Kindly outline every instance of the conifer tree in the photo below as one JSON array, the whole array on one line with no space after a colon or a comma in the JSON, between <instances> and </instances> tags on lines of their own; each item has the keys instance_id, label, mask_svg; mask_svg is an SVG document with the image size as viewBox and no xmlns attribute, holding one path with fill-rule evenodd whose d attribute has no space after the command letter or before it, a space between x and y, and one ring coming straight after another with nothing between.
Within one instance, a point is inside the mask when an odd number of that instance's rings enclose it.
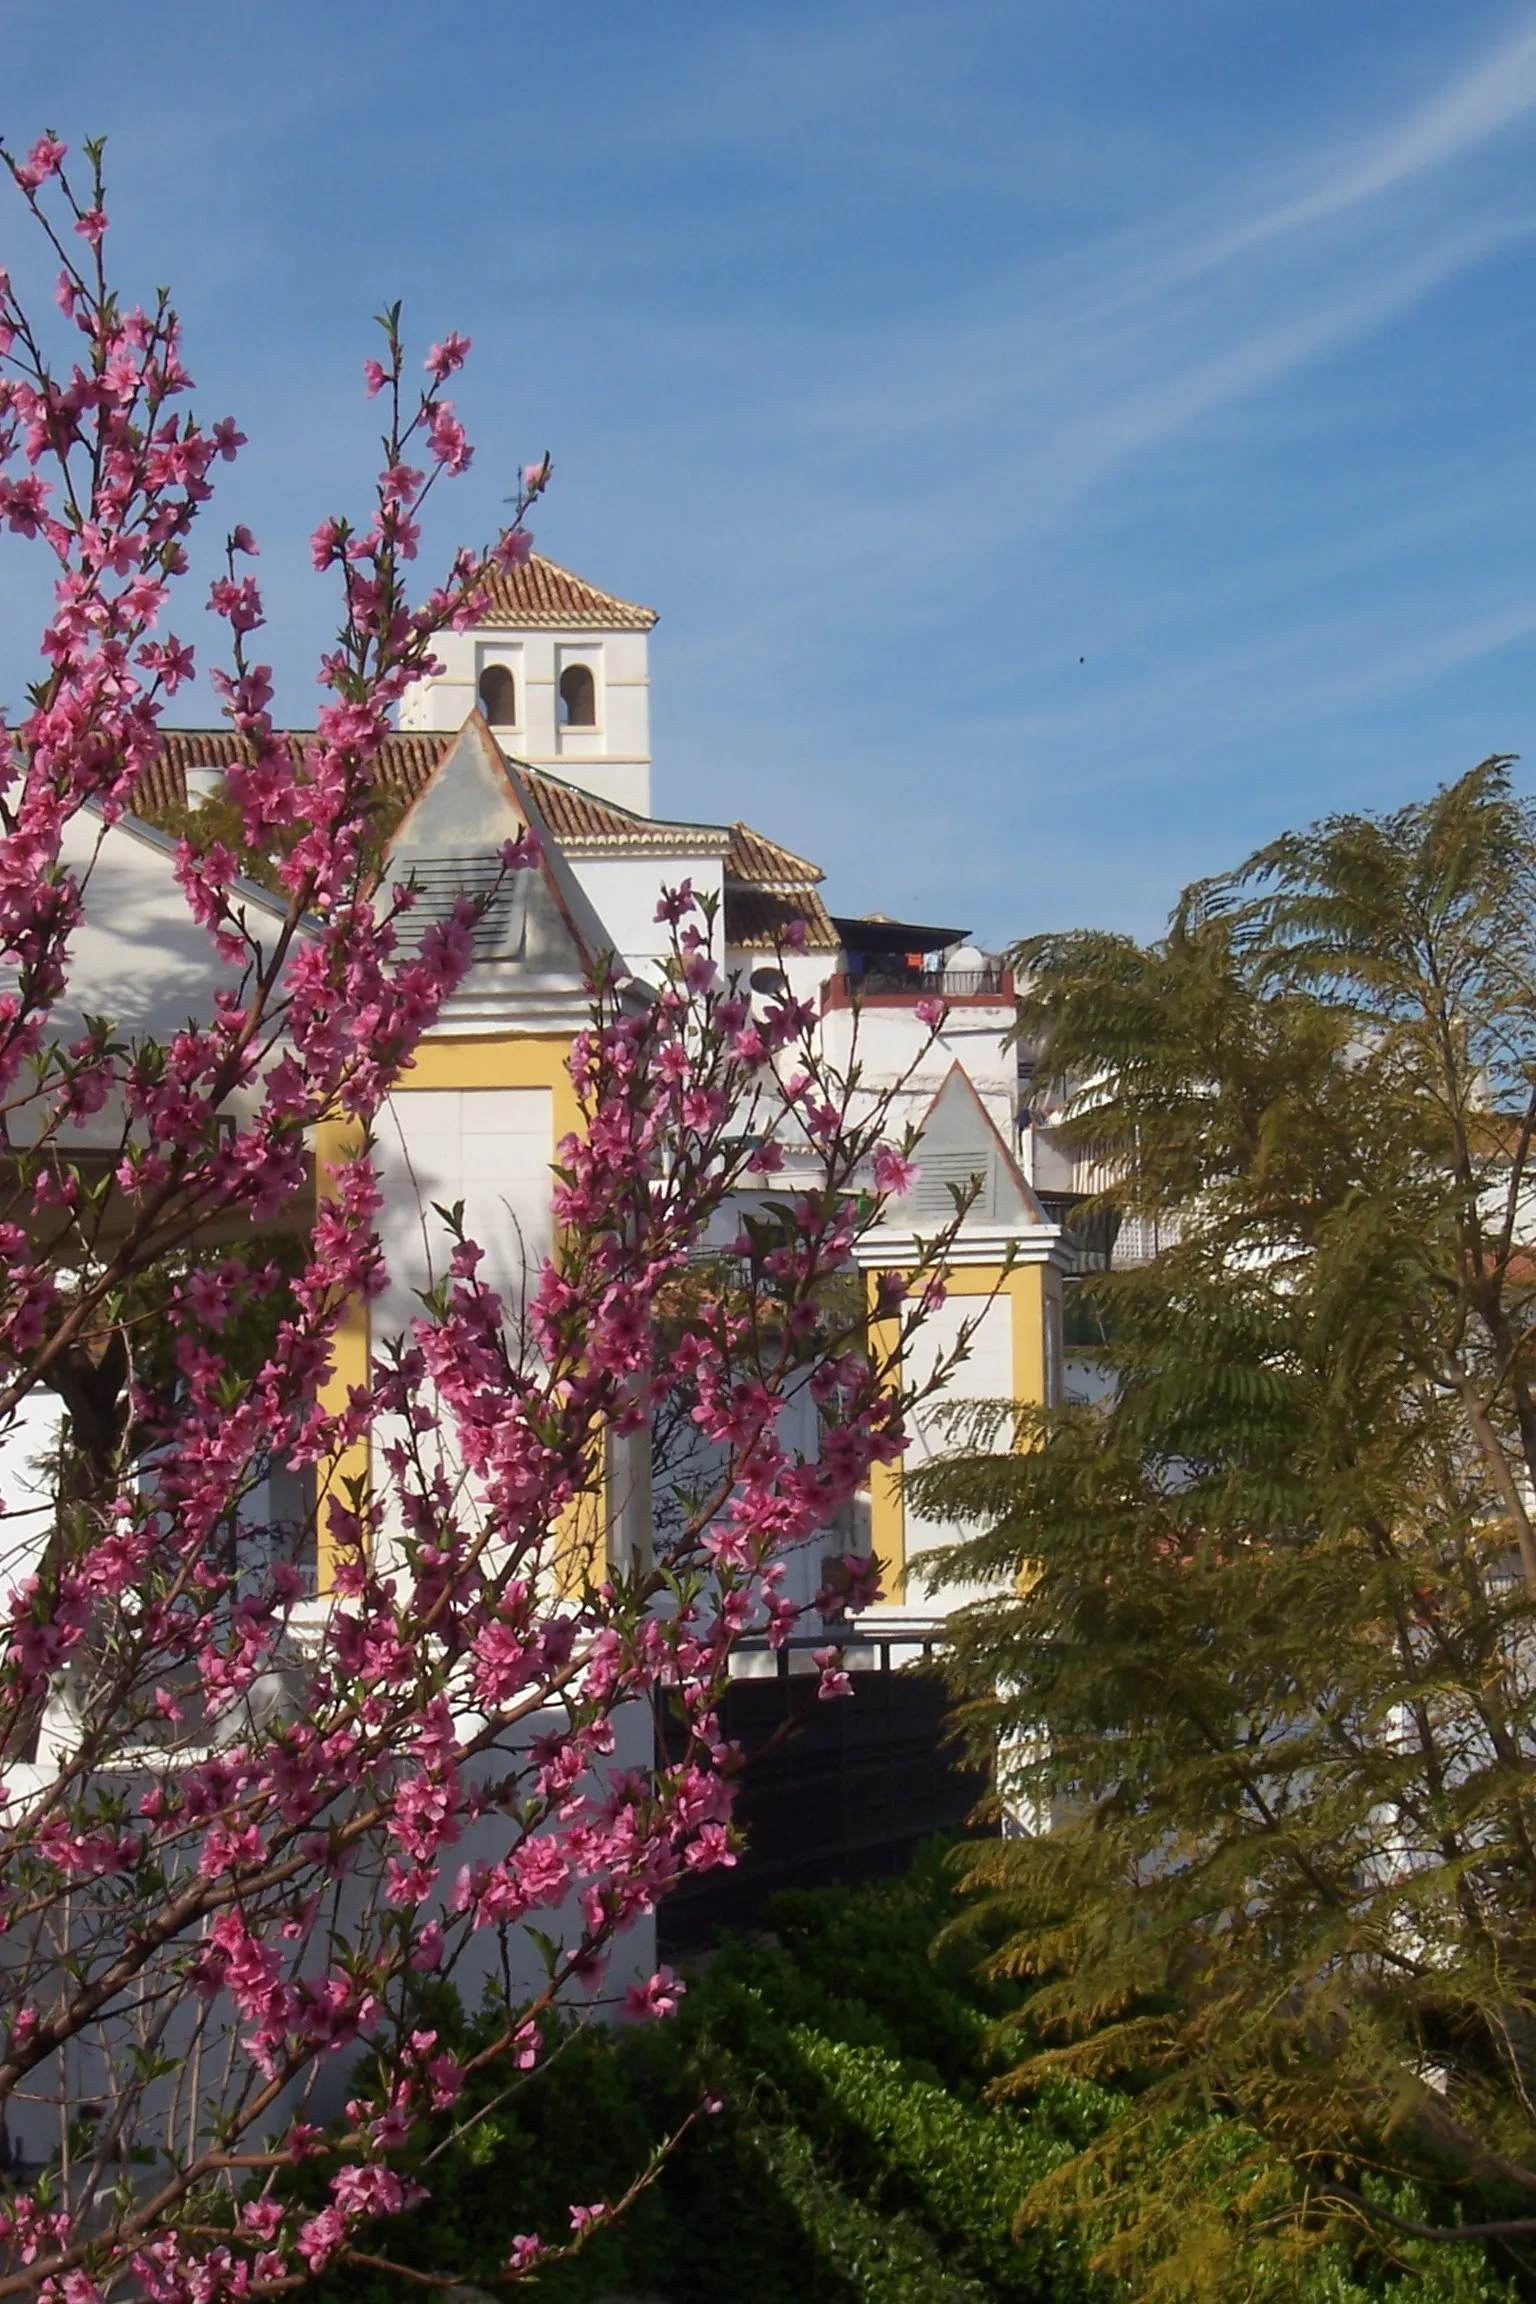
<instances>
[{"instance_id":1,"label":"conifer tree","mask_svg":"<svg viewBox=\"0 0 1536 2304\"><path fill-rule=\"evenodd\" d=\"M1105 2263L1150 2296L1284 2293L1295 2260L1346 2220L1390 2241L1406 2225L1536 2263L1536 1407L1536 818L1498 757L1395 815L1335 817L1186 892L1157 944L1092 931L1034 939L1015 954L1029 985L1019 1030L1042 1043L1078 1142L1112 1149L1113 1208L1157 1220L1168 1246L1150 1264L1085 1280L1115 1381L1104 1401L1023 1414L1010 1451L978 1408L951 1454L908 1480L915 1503L980 1531L941 1566L1004 1591L957 1621L952 1656L967 1737L998 1760L999 1791L1016 1827L968 1858L988 1928L1008 1923L1001 1967L1038 1978L1015 2081L1060 2068L1127 2081L1124 2113L1044 2189L1091 2214Z\"/></svg>"}]
</instances>

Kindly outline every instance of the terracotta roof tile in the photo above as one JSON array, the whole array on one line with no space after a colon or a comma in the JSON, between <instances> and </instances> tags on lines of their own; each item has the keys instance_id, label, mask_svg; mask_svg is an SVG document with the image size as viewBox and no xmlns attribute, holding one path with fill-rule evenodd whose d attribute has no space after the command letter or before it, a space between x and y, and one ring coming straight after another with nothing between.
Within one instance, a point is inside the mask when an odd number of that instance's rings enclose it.
<instances>
[{"instance_id":1,"label":"terracotta roof tile","mask_svg":"<svg viewBox=\"0 0 1536 2304\"><path fill-rule=\"evenodd\" d=\"M744 887L727 883L724 896L724 942L727 949L752 950L773 949L782 944L788 927L797 919L806 925L806 949L834 952L840 948L838 935L815 888L807 884L792 891Z\"/></svg>"},{"instance_id":2,"label":"terracotta roof tile","mask_svg":"<svg viewBox=\"0 0 1536 2304\"><path fill-rule=\"evenodd\" d=\"M520 763L520 770L547 824L560 840L616 839L645 828L647 819L631 819L596 796L542 775L536 770Z\"/></svg>"},{"instance_id":3,"label":"terracotta roof tile","mask_svg":"<svg viewBox=\"0 0 1536 2304\"><path fill-rule=\"evenodd\" d=\"M186 802L188 771L201 766L225 768L242 757L242 745L230 729L200 730L166 729L158 757L140 779L137 797L140 808L149 811ZM635 816L525 766L522 770L551 829L561 838L619 837L651 828L651 820ZM379 761L379 783L384 792L408 804L420 795L456 738L456 732L403 732L388 737ZM311 733L297 730L281 737L294 761L301 759Z\"/></svg>"},{"instance_id":4,"label":"terracotta roof tile","mask_svg":"<svg viewBox=\"0 0 1536 2304\"><path fill-rule=\"evenodd\" d=\"M561 840L570 842L656 840L691 828L635 813L518 760L517 768L529 786L549 826Z\"/></svg>"},{"instance_id":5,"label":"terracotta roof tile","mask_svg":"<svg viewBox=\"0 0 1536 2304\"><path fill-rule=\"evenodd\" d=\"M161 752L139 780L136 798L142 810L185 803L188 772L199 767L224 768L247 756L243 742L229 729L166 729L162 730ZM424 734L395 734L388 739L380 763L382 788L407 800L414 799L433 774L451 738L436 732ZM313 731L284 732L279 738L296 764L312 740Z\"/></svg>"},{"instance_id":6,"label":"terracotta roof tile","mask_svg":"<svg viewBox=\"0 0 1536 2304\"><path fill-rule=\"evenodd\" d=\"M688 825L641 816L520 762L518 766L551 830L563 841L631 842L674 847L689 834L703 835L703 845L718 849L735 837L720 827ZM242 746L232 730L164 729L160 754L139 779L136 804L145 815L186 803L188 771L200 767L226 768L242 756ZM458 735L456 731L396 732L387 738L378 764L381 790L408 806L420 795ZM281 739L295 763L303 757L311 732L286 732Z\"/></svg>"},{"instance_id":7,"label":"terracotta roof tile","mask_svg":"<svg viewBox=\"0 0 1536 2304\"><path fill-rule=\"evenodd\" d=\"M731 827L731 844L726 867L728 875L745 883L779 888L814 886L825 877L818 865L792 852L738 820Z\"/></svg>"},{"instance_id":8,"label":"terracotta roof tile","mask_svg":"<svg viewBox=\"0 0 1536 2304\"><path fill-rule=\"evenodd\" d=\"M805 918L813 948L836 949L838 938L815 888L823 876L819 867L739 821L727 829L644 817L520 762L519 770L555 838L579 847L589 842L676 850L695 841L707 851L725 845L729 942L742 948L770 945L791 919ZM241 741L228 729L164 729L160 753L138 782L137 805L145 816L186 803L188 770L201 766L224 768L242 757ZM418 797L457 738L457 731L397 732L387 738L379 761L379 783L383 792L407 806ZM281 738L297 763L311 739L311 732L293 731Z\"/></svg>"},{"instance_id":9,"label":"terracotta roof tile","mask_svg":"<svg viewBox=\"0 0 1536 2304\"><path fill-rule=\"evenodd\" d=\"M522 567L506 573L492 573L485 587L488 598L487 624L532 628L581 627L649 631L659 619L655 610L608 594L535 552Z\"/></svg>"}]
</instances>

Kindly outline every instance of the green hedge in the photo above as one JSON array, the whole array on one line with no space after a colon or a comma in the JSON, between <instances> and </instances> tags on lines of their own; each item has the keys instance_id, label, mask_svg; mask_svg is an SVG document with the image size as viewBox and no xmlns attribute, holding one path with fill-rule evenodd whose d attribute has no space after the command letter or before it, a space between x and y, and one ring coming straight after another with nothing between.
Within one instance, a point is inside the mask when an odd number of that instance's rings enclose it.
<instances>
[{"instance_id":1,"label":"green hedge","mask_svg":"<svg viewBox=\"0 0 1536 2304\"><path fill-rule=\"evenodd\" d=\"M988 2105L989 2029L1005 2003L975 1983L957 1956L936 1960L929 1948L954 1909L941 1850L928 1851L905 1878L864 1888L781 1894L768 1908L766 1941L730 1941L694 1979L679 2015L664 2025L571 2033L545 2066L430 2169L431 2202L377 2230L377 2245L399 2261L475 2281L502 2266L515 2232L565 2238L569 2203L617 2197L644 2165L652 2145L709 2092L726 2108L694 2127L652 2188L569 2264L547 2268L524 2292L553 2304L591 2304L613 2294L683 2304L1116 2304L1127 2294L1091 2276L1076 2238L1038 2226L1014 2232L1018 2203L1030 2184L1092 2134L1112 2100L1082 2083L1049 2086L1023 2108ZM1370 2304L1400 2283L1413 2304L1512 2304L1517 2292L1492 2273L1480 2250L1409 2248L1400 2263L1351 2264L1340 2249L1310 2263L1289 2292L1301 2304ZM430 2289L354 2267L312 2284L314 2304L419 2304ZM448 2001L428 2011L442 2032L474 2033ZM483 2081L483 2102L507 2087L505 2071Z\"/></svg>"}]
</instances>

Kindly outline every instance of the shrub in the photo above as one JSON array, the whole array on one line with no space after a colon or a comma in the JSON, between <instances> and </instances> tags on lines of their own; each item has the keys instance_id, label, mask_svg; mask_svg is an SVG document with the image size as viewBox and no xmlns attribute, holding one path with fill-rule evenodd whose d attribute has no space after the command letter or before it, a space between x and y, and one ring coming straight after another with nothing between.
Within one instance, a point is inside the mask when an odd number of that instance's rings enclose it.
<instances>
[{"instance_id":1,"label":"shrub","mask_svg":"<svg viewBox=\"0 0 1536 2304\"><path fill-rule=\"evenodd\" d=\"M417 2269L452 2267L467 2280L494 2276L519 2231L563 2237L566 2202L617 2198L644 2166L652 2138L677 2127L708 2093L723 2098L724 2111L693 2126L650 2188L573 2260L541 2270L535 2288L553 2304L591 2304L615 2294L682 2304L1114 2304L1129 2291L1090 2272L1081 2235L1042 2220L1014 2229L1019 2203L1031 2186L1102 2130L1122 2099L1083 2080L1045 2082L1029 2098L995 2104L987 2087L1001 2067L992 2027L1017 2009L1020 1988L977 1982L966 1953L932 1947L955 1905L943 1848L931 1847L901 1879L779 1895L768 1904L764 1937L729 1939L696 1973L678 2016L664 2025L567 2033L546 2064L455 2143L446 2117L432 2140L431 2202L387 2227L388 2253ZM1337 2245L1298 2266L1288 2287L1244 2287L1234 2304L1374 2304L1400 2286L1418 2304L1513 2304L1518 2294L1474 2246L1460 2252L1406 2242L1395 2261ZM316 2304L401 2304L424 2293L417 2284L352 2267L343 2282L316 2284ZM478 2027L434 2001L429 2020L470 2049ZM505 2076L477 2081L483 2104L506 2087Z\"/></svg>"}]
</instances>

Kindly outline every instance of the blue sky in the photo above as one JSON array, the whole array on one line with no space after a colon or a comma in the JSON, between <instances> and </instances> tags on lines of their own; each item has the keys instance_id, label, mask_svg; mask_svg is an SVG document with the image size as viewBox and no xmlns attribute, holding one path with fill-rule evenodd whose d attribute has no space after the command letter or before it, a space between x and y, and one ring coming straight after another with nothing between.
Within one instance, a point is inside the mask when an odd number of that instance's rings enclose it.
<instances>
[{"instance_id":1,"label":"blue sky","mask_svg":"<svg viewBox=\"0 0 1536 2304\"><path fill-rule=\"evenodd\" d=\"M378 305L398 294L419 344L456 325L476 340L461 400L480 451L436 535L488 531L520 461L551 448L558 476L534 526L551 556L663 613L652 647L657 810L753 820L823 861L835 905L951 919L987 939L1087 921L1151 932L1183 882L1332 807L1396 805L1496 749L1536 754L1536 7L1404 0L609 0L262 2L0 0L6 135L108 133L117 264L135 285L173 284L206 414L237 413L252 442L220 500L260 534L281 709L303 723L332 605L304 550L317 516L361 502L373 440L359 373ZM18 693L35 619L20 545L0 548L0 684ZM27 266L15 215L0 227L0 259ZM183 608L176 623L206 651L215 628Z\"/></svg>"}]
</instances>

